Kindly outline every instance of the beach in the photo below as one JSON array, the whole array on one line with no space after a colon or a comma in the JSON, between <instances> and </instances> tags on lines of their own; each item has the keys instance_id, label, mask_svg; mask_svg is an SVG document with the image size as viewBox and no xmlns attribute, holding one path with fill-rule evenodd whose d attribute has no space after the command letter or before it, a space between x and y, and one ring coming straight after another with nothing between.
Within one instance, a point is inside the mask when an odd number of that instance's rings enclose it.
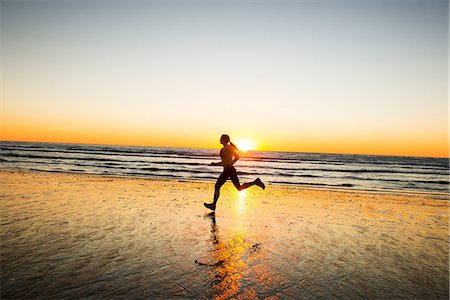
<instances>
[{"instance_id":1,"label":"beach","mask_svg":"<svg viewBox=\"0 0 450 300\"><path fill-rule=\"evenodd\" d=\"M214 182L152 179L48 172L0 170L1 252L1 298L145 298L168 299L180 298L217 299L319 299L323 298L360 299L449 299L448 229L448 197L424 193L377 192L340 189L319 189L271 184L264 190L254 187L239 193L229 181L223 186L215 215L202 206L204 202L211 202L214 189Z\"/></svg>"}]
</instances>

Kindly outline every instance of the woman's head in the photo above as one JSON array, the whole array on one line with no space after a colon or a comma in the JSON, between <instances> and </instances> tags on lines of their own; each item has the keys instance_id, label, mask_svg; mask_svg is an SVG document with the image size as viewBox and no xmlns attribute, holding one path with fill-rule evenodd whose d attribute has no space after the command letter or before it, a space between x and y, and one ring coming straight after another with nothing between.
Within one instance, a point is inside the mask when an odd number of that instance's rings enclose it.
<instances>
[{"instance_id":1,"label":"woman's head","mask_svg":"<svg viewBox=\"0 0 450 300\"><path fill-rule=\"evenodd\" d=\"M225 134L223 134L220 139L220 143L224 145L225 146L229 145L228 144L232 146L233 148L237 150L237 149L236 145L233 144L230 140L230 139L229 135Z\"/></svg>"},{"instance_id":2,"label":"woman's head","mask_svg":"<svg viewBox=\"0 0 450 300\"><path fill-rule=\"evenodd\" d=\"M224 145L227 145L230 141L230 139L229 135L225 134L223 134L220 139L220 143Z\"/></svg>"}]
</instances>

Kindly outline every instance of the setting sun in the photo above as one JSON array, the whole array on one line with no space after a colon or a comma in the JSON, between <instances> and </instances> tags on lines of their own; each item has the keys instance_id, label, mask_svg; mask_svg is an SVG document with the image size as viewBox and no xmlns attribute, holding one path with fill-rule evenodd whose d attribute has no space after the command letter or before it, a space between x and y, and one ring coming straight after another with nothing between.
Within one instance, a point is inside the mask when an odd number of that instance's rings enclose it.
<instances>
[{"instance_id":1,"label":"setting sun","mask_svg":"<svg viewBox=\"0 0 450 300\"><path fill-rule=\"evenodd\" d=\"M235 143L236 143L237 148L241 151L245 151L254 150L256 149L255 143L252 141L248 139L236 139Z\"/></svg>"}]
</instances>

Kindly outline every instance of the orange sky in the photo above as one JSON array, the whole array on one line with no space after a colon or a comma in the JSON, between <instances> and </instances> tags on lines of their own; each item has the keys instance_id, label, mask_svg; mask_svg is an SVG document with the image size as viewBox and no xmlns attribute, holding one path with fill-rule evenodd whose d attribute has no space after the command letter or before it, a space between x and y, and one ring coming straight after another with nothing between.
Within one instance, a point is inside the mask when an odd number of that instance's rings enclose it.
<instances>
[{"instance_id":1,"label":"orange sky","mask_svg":"<svg viewBox=\"0 0 450 300\"><path fill-rule=\"evenodd\" d=\"M56 124L26 120L20 122L9 120L2 122L1 139L15 141L60 142L68 143L107 144L123 145L216 148L220 147L218 141L222 133L228 133L235 140L247 139L253 142L258 150L311 152L328 153L342 153L388 155L426 156L431 157L449 157L448 139L446 139L446 132L417 132L408 134L408 132L401 136L395 134L370 132L354 132L350 134L335 132L302 133L298 132L247 132L236 130L231 131L199 129L195 132L188 130L165 130L161 128L156 132L149 126L147 131L112 124L103 126L86 123L72 123L68 122Z\"/></svg>"}]
</instances>

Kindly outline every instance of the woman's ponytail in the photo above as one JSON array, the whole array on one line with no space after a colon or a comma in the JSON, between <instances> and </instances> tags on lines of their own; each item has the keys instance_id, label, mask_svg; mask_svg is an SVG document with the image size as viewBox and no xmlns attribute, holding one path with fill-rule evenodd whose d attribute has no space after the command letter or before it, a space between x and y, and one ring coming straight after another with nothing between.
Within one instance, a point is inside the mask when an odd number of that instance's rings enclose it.
<instances>
[{"instance_id":1,"label":"woman's ponytail","mask_svg":"<svg viewBox=\"0 0 450 300\"><path fill-rule=\"evenodd\" d=\"M225 134L222 134L220 141L225 145L229 144L233 149L238 150L238 149L235 144L233 144L230 140L230 139L229 135Z\"/></svg>"}]
</instances>

